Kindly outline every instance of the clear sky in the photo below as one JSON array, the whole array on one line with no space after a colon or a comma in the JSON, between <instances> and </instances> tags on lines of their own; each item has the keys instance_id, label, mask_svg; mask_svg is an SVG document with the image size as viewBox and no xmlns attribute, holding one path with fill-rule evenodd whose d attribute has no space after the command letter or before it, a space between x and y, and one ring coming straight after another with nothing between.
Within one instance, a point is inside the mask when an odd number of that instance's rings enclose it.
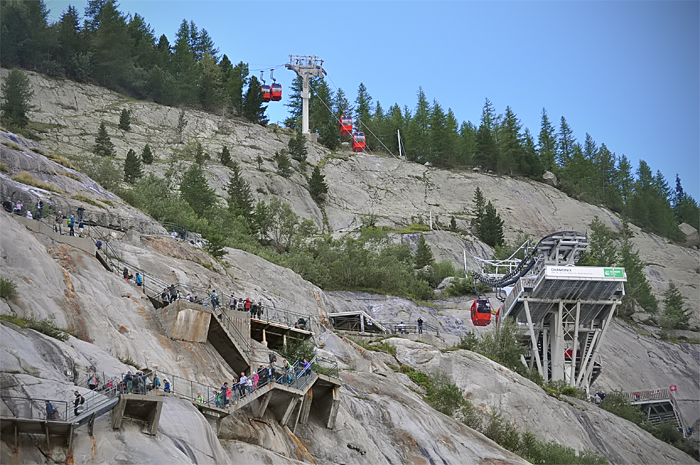
<instances>
[{"instance_id":1,"label":"clear sky","mask_svg":"<svg viewBox=\"0 0 700 465\"><path fill-rule=\"evenodd\" d=\"M248 62L252 71L286 64L289 54L316 55L323 59L331 89L341 88L354 101L359 83L364 83L375 102L380 101L385 111L394 103L415 108L419 86L430 101L436 100L444 109L451 108L459 121L471 121L478 125L485 98L490 99L499 114L509 105L536 138L539 132L542 107L546 109L551 121L557 125L563 115L581 143L587 133L618 155L626 154L636 169L641 158L664 174L671 188L675 188L675 174L680 174L684 190L700 200L700 1L353 1L225 1L121 0L120 11L142 14L158 36L165 34L171 43L183 18L207 30L221 52L233 62ZM295 74L281 67L274 74L285 90L283 101L269 104L268 113L271 122L282 122L286 116L286 92ZM82 14L88 1L45 0L53 22L70 3Z\"/></svg>"}]
</instances>

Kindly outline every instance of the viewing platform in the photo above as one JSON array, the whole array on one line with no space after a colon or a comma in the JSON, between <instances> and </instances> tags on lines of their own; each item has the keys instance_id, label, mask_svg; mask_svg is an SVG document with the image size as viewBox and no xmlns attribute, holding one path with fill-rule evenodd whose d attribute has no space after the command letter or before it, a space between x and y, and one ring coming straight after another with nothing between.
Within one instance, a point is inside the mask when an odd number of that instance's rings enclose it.
<instances>
[{"instance_id":1,"label":"viewing platform","mask_svg":"<svg viewBox=\"0 0 700 465\"><path fill-rule=\"evenodd\" d=\"M251 357L250 343L247 336L250 332L250 317L248 313L229 310L214 316L212 308L199 304L180 299L155 310L156 314L166 333L172 339L203 343L208 341L237 374L249 370Z\"/></svg>"},{"instance_id":2,"label":"viewing platform","mask_svg":"<svg viewBox=\"0 0 700 465\"><path fill-rule=\"evenodd\" d=\"M125 418L134 419L145 423L146 427L146 432L151 435L155 435L157 430L162 409L163 397L144 394L121 394L112 412L111 424L113 429L120 429Z\"/></svg>"},{"instance_id":3,"label":"viewing platform","mask_svg":"<svg viewBox=\"0 0 700 465\"><path fill-rule=\"evenodd\" d=\"M663 423L670 423L676 427L681 429L684 437L686 437L686 427L676 402L675 393L676 385L669 388L652 389L636 391L622 392L621 395L633 405L637 405L647 416L646 421L655 425Z\"/></svg>"}]
</instances>

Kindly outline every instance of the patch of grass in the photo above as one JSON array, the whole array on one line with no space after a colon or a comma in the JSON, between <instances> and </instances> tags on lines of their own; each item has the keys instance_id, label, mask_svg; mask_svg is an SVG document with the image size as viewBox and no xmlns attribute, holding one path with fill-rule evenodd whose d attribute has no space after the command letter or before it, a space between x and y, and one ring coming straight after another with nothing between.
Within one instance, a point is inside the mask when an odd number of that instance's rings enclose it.
<instances>
[{"instance_id":1,"label":"patch of grass","mask_svg":"<svg viewBox=\"0 0 700 465\"><path fill-rule=\"evenodd\" d=\"M46 153L39 147L30 147L30 150L41 155L42 155L46 156Z\"/></svg>"},{"instance_id":2,"label":"patch of grass","mask_svg":"<svg viewBox=\"0 0 700 465\"><path fill-rule=\"evenodd\" d=\"M102 200L103 203L112 207L114 207L114 206L113 202L112 202L108 200Z\"/></svg>"},{"instance_id":3,"label":"patch of grass","mask_svg":"<svg viewBox=\"0 0 700 465\"><path fill-rule=\"evenodd\" d=\"M22 151L22 148L17 144L13 142L3 141L2 144L14 150L21 151Z\"/></svg>"},{"instance_id":4,"label":"patch of grass","mask_svg":"<svg viewBox=\"0 0 700 465\"><path fill-rule=\"evenodd\" d=\"M5 163L0 163L0 171L4 172L6 173L10 171Z\"/></svg>"},{"instance_id":5,"label":"patch of grass","mask_svg":"<svg viewBox=\"0 0 700 465\"><path fill-rule=\"evenodd\" d=\"M134 367L138 367L135 361L128 355L126 357L116 356L117 359L124 364L127 365Z\"/></svg>"},{"instance_id":6,"label":"patch of grass","mask_svg":"<svg viewBox=\"0 0 700 465\"><path fill-rule=\"evenodd\" d=\"M31 329L61 341L66 341L69 337L69 333L66 331L56 326L55 322L53 317L41 320L36 320L32 318L17 317L10 315L0 315L0 321L13 323L23 328Z\"/></svg>"},{"instance_id":7,"label":"patch of grass","mask_svg":"<svg viewBox=\"0 0 700 465\"><path fill-rule=\"evenodd\" d=\"M16 284L11 279L7 278L0 278L0 298L7 300L13 296L16 292Z\"/></svg>"},{"instance_id":8,"label":"patch of grass","mask_svg":"<svg viewBox=\"0 0 700 465\"><path fill-rule=\"evenodd\" d=\"M101 208L106 208L101 203L97 201L83 195L79 194L76 194L71 196L71 198L79 201L85 203Z\"/></svg>"},{"instance_id":9,"label":"patch of grass","mask_svg":"<svg viewBox=\"0 0 700 465\"><path fill-rule=\"evenodd\" d=\"M78 169L73 165L64 157L60 155L53 153L49 153L44 155L51 160L65 167L78 171Z\"/></svg>"},{"instance_id":10,"label":"patch of grass","mask_svg":"<svg viewBox=\"0 0 700 465\"><path fill-rule=\"evenodd\" d=\"M75 174L71 172L63 172L58 174L68 177L76 181L81 182L82 182L82 179L78 176Z\"/></svg>"},{"instance_id":11,"label":"patch of grass","mask_svg":"<svg viewBox=\"0 0 700 465\"><path fill-rule=\"evenodd\" d=\"M51 185L41 181L35 179L30 173L24 171L16 175L11 178L16 181L24 184L29 185L46 190L58 193L62 193L63 192Z\"/></svg>"},{"instance_id":12,"label":"patch of grass","mask_svg":"<svg viewBox=\"0 0 700 465\"><path fill-rule=\"evenodd\" d=\"M428 225L417 223L413 223L402 228L398 228L393 230L394 233L399 234L407 234L427 231L431 230Z\"/></svg>"},{"instance_id":13,"label":"patch of grass","mask_svg":"<svg viewBox=\"0 0 700 465\"><path fill-rule=\"evenodd\" d=\"M371 344L370 343L371 350L379 351L387 353L393 356L396 356L397 352L396 347L392 345L382 341L381 341Z\"/></svg>"}]
</instances>

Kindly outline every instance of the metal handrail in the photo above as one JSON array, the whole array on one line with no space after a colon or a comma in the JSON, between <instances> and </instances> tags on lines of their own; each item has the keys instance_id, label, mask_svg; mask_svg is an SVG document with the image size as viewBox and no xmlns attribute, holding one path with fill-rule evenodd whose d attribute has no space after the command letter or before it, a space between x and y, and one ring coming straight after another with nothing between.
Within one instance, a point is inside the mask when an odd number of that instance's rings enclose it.
<instances>
[{"instance_id":1,"label":"metal handrail","mask_svg":"<svg viewBox=\"0 0 700 465\"><path fill-rule=\"evenodd\" d=\"M232 384L229 388L231 392L231 399L227 402L217 403L217 395L221 393L222 389L194 381L159 370L155 370L147 376L153 384L154 376L158 375L161 385L159 389L164 389L164 379L170 380L170 391L166 391L192 401L205 404L211 407L213 403L216 408L226 408L227 404L232 402L237 403L248 395L271 383L270 378L260 378L256 387L242 395L239 384ZM291 372L279 365L271 364L278 375L273 379L275 383L284 385L301 390L309 381L312 377L303 375L304 370L298 370L299 362L297 361L292 367ZM202 401L200 402L198 398L201 393ZM313 366L309 373L314 373ZM253 373L248 377L253 377Z\"/></svg>"},{"instance_id":2,"label":"metal handrail","mask_svg":"<svg viewBox=\"0 0 700 465\"><path fill-rule=\"evenodd\" d=\"M0 396L0 400L2 400L7 408L14 418L23 419L43 419L49 421L68 421L69 406L71 403L67 401L41 398L32 398L12 396ZM59 413L59 418L47 418L45 403L47 399ZM25 403L26 401L28 408L28 413L20 414L21 410L27 411L26 409L17 408L21 406L10 404ZM61 411L56 407L62 405L61 409L63 410L61 419ZM34 405L36 403L41 405Z\"/></svg>"},{"instance_id":3,"label":"metal handrail","mask_svg":"<svg viewBox=\"0 0 700 465\"><path fill-rule=\"evenodd\" d=\"M410 323L408 324L400 322L390 321L380 321L380 323L391 330L392 334L418 334L418 324ZM439 337L439 327L428 323L423 322L423 328L424 332L435 332Z\"/></svg>"}]
</instances>

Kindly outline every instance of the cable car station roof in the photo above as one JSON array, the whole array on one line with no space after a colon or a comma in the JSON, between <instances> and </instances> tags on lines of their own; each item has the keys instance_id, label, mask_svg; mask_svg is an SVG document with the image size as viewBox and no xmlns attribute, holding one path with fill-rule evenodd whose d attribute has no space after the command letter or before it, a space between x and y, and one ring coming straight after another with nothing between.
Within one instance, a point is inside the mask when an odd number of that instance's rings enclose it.
<instances>
[{"instance_id":1,"label":"cable car station roof","mask_svg":"<svg viewBox=\"0 0 700 465\"><path fill-rule=\"evenodd\" d=\"M605 315L612 305L624 296L624 284L627 280L624 268L599 267L555 266L542 266L539 272L520 278L504 302L504 316L509 315L515 317L518 322L525 322L524 302L528 301L533 323L537 324L549 313L557 310L560 301L570 304L580 303L580 322L585 326L589 325L601 315Z\"/></svg>"}]
</instances>

